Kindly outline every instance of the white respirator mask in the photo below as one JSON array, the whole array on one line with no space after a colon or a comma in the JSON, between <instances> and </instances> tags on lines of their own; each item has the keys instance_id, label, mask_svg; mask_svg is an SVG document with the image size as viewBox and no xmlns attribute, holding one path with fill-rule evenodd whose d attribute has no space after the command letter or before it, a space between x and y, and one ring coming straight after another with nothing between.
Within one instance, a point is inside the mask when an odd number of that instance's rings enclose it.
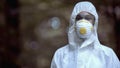
<instances>
[{"instance_id":1,"label":"white respirator mask","mask_svg":"<svg viewBox=\"0 0 120 68\"><path fill-rule=\"evenodd\" d=\"M79 37L85 39L89 38L93 32L93 27L92 23L91 23L88 21L84 19L77 21L75 25L76 32Z\"/></svg>"}]
</instances>

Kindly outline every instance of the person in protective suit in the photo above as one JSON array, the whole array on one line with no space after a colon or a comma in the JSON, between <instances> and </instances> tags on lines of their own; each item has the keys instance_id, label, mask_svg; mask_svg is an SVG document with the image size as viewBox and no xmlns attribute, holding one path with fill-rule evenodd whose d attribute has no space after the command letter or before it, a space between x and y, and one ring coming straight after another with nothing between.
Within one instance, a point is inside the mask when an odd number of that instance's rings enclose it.
<instances>
[{"instance_id":1,"label":"person in protective suit","mask_svg":"<svg viewBox=\"0 0 120 68\"><path fill-rule=\"evenodd\" d=\"M98 39L97 31L98 23L98 15L94 6L91 2L83 1L85 2L80 2L76 4L71 15L70 24L68 34L68 41L69 43L65 46L58 49L55 53L51 63L51 68L120 68L120 62L113 50L110 48L101 44L100 43Z\"/></svg>"}]
</instances>

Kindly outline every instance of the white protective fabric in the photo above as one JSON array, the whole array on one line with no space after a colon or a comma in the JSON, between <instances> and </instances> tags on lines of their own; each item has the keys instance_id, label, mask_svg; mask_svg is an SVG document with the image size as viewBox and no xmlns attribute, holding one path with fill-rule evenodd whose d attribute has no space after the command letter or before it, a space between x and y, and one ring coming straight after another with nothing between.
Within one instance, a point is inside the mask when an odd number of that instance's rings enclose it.
<instances>
[{"instance_id":1,"label":"white protective fabric","mask_svg":"<svg viewBox=\"0 0 120 68\"><path fill-rule=\"evenodd\" d=\"M58 49L55 53L51 63L51 68L120 68L120 63L116 55L112 49L101 44L100 43L98 39L97 32L98 20L98 16L95 8L92 3L85 1L84 2L80 2L76 4L74 8L71 16L69 29L68 34L68 43L69 41L68 45L65 46ZM94 29L93 35L87 39L85 40L78 38L76 34L74 26L75 26L75 18L77 14L81 12L81 11L85 11L90 13L94 15L95 16L95 20Z\"/></svg>"}]
</instances>

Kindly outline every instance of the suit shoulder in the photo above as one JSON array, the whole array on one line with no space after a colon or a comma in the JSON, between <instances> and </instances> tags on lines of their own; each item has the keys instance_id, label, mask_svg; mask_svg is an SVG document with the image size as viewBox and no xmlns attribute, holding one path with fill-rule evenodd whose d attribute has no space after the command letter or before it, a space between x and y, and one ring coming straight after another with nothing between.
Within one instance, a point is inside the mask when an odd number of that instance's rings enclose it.
<instances>
[{"instance_id":1,"label":"suit shoulder","mask_svg":"<svg viewBox=\"0 0 120 68\"><path fill-rule=\"evenodd\" d=\"M103 45L102 44L102 48L105 53L105 54L110 55L114 53L113 49L107 46Z\"/></svg>"},{"instance_id":2,"label":"suit shoulder","mask_svg":"<svg viewBox=\"0 0 120 68\"><path fill-rule=\"evenodd\" d=\"M56 55L59 55L67 51L68 49L68 45L66 45L62 47L57 49L55 52Z\"/></svg>"}]
</instances>

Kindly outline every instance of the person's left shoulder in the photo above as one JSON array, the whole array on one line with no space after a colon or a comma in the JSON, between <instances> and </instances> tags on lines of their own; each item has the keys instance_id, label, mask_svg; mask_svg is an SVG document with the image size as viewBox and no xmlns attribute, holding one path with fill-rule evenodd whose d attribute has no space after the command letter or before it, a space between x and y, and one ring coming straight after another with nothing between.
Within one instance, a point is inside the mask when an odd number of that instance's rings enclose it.
<instances>
[{"instance_id":1,"label":"person's left shoulder","mask_svg":"<svg viewBox=\"0 0 120 68\"><path fill-rule=\"evenodd\" d=\"M106 55L110 56L110 55L114 54L114 50L111 48L107 46L103 45L102 44L102 49Z\"/></svg>"},{"instance_id":2,"label":"person's left shoulder","mask_svg":"<svg viewBox=\"0 0 120 68\"><path fill-rule=\"evenodd\" d=\"M117 56L113 50L112 48L108 47L103 45L102 47L106 56L106 58L109 63L109 67L107 68L120 68L120 62Z\"/></svg>"}]
</instances>

